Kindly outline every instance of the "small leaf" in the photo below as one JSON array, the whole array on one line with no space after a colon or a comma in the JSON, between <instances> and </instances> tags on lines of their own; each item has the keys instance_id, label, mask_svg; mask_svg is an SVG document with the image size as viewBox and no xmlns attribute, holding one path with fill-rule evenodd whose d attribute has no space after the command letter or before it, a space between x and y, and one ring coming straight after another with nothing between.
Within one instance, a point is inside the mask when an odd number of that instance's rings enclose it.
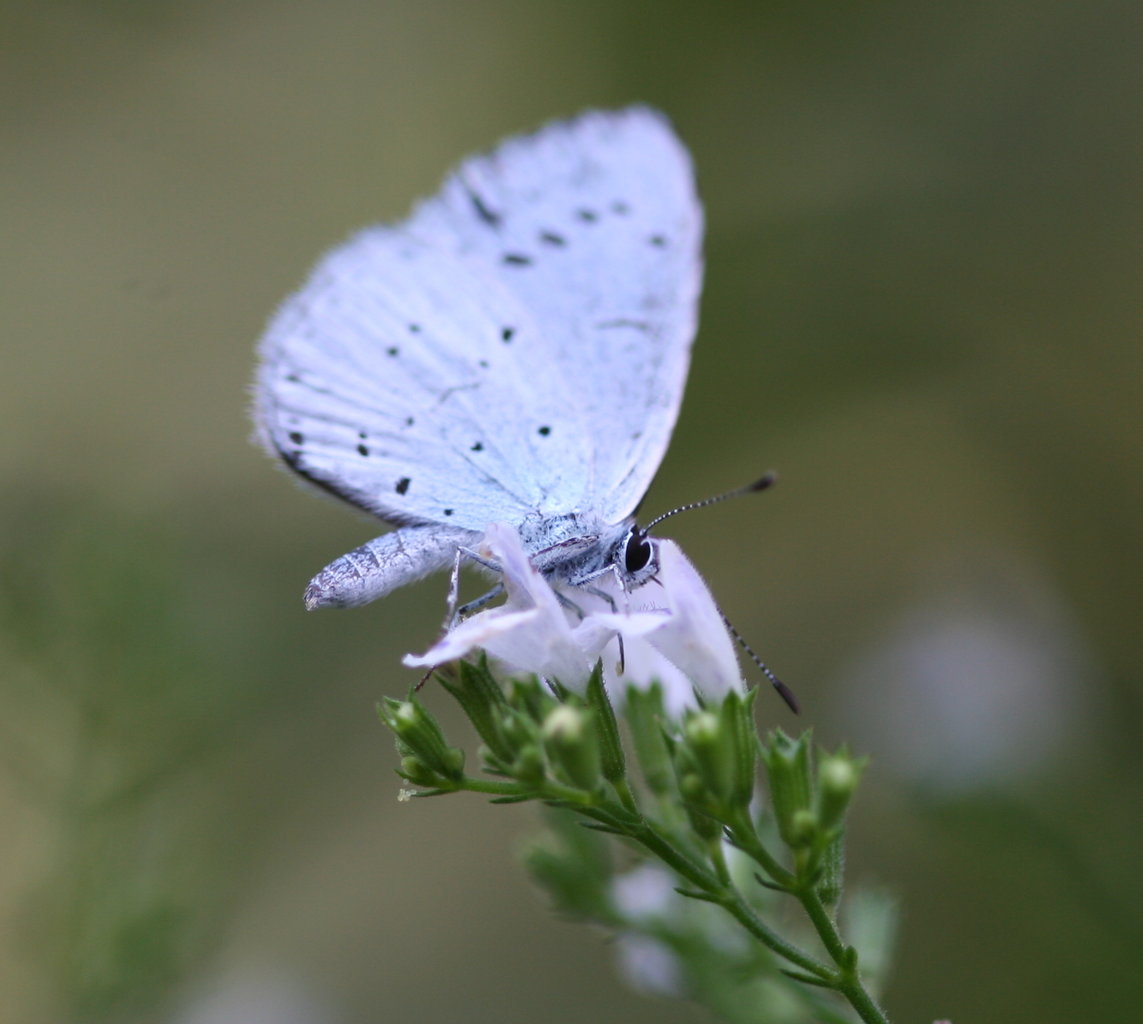
<instances>
[{"instance_id":1,"label":"small leaf","mask_svg":"<svg viewBox=\"0 0 1143 1024\"><path fill-rule=\"evenodd\" d=\"M780 973L792 979L805 984L833 990L836 989L836 985L828 981L815 976L792 970L779 968Z\"/></svg>"}]
</instances>

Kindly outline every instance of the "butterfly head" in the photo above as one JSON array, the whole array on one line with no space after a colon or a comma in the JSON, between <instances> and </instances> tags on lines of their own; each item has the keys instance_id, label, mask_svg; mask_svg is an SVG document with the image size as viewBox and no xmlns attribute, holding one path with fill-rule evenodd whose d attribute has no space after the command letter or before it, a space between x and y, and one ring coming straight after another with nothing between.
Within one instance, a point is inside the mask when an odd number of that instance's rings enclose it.
<instances>
[{"instance_id":1,"label":"butterfly head","mask_svg":"<svg viewBox=\"0 0 1143 1024\"><path fill-rule=\"evenodd\" d=\"M641 586L653 577L659 568L658 540L649 536L646 530L632 523L616 547L613 562L624 582L625 588L629 590Z\"/></svg>"}]
</instances>

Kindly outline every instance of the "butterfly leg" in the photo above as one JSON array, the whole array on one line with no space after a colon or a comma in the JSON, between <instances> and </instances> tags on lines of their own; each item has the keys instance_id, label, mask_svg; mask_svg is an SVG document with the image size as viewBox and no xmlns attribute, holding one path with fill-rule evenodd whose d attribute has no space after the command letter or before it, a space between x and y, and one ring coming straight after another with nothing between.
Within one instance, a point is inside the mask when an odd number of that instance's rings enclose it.
<instances>
[{"instance_id":1,"label":"butterfly leg","mask_svg":"<svg viewBox=\"0 0 1143 1024\"><path fill-rule=\"evenodd\" d=\"M498 583L486 593L475 599L466 603L455 610L452 621L454 625L483 607L500 596L504 591L503 583Z\"/></svg>"},{"instance_id":2,"label":"butterfly leg","mask_svg":"<svg viewBox=\"0 0 1143 1024\"><path fill-rule=\"evenodd\" d=\"M463 559L468 558L491 572L498 573L502 570L499 566L468 546L458 546L453 563L448 598L448 612L444 623L446 632L453 628L456 624L497 598L504 592L503 582L498 583L489 591L477 598L458 607L460 569Z\"/></svg>"},{"instance_id":3,"label":"butterfly leg","mask_svg":"<svg viewBox=\"0 0 1143 1024\"><path fill-rule=\"evenodd\" d=\"M582 590L601 599L608 604L613 613L618 610L615 600L611 595L596 587L584 585L581 581ZM562 605L575 613L581 620L586 617L584 611L564 594L557 590L556 595ZM618 672L621 676L625 668L625 655L623 638L621 634L616 635L619 651ZM586 578L591 579L600 577L613 568L609 567L601 571L593 574Z\"/></svg>"},{"instance_id":4,"label":"butterfly leg","mask_svg":"<svg viewBox=\"0 0 1143 1024\"><path fill-rule=\"evenodd\" d=\"M609 604L613 613L618 611L615 599L603 590L592 586L584 586L586 591L599 597ZM617 633L616 638L618 646L618 674L622 675L625 670L625 653L623 635ZM622 588L622 580L616 570L616 576Z\"/></svg>"},{"instance_id":5,"label":"butterfly leg","mask_svg":"<svg viewBox=\"0 0 1143 1024\"><path fill-rule=\"evenodd\" d=\"M459 582L462 553L459 546L453 560L453 565L450 575L450 580L446 602L447 612L444 625L446 629L451 628L457 619L457 608L459 597Z\"/></svg>"}]
</instances>

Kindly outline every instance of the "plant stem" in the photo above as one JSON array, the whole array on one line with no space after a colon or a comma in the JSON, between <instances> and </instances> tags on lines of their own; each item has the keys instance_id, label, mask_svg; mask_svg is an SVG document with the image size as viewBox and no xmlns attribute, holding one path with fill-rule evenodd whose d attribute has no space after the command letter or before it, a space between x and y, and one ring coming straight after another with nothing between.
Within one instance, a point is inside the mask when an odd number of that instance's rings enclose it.
<instances>
[{"instance_id":1,"label":"plant stem","mask_svg":"<svg viewBox=\"0 0 1143 1024\"><path fill-rule=\"evenodd\" d=\"M640 827L629 834L704 893L734 916L755 938L772 951L807 972L829 983L834 973L829 968L779 936L761 921L733 886L724 885L708 871L698 865L674 846L668 838L660 833L653 823L643 819Z\"/></svg>"},{"instance_id":2,"label":"plant stem","mask_svg":"<svg viewBox=\"0 0 1143 1024\"><path fill-rule=\"evenodd\" d=\"M888 1017L865 988L857 968L855 951L844 944L832 919L815 890L805 887L795 892L827 951L839 968L833 977L832 986L847 999L862 1020L868 1024L888 1024Z\"/></svg>"}]
</instances>

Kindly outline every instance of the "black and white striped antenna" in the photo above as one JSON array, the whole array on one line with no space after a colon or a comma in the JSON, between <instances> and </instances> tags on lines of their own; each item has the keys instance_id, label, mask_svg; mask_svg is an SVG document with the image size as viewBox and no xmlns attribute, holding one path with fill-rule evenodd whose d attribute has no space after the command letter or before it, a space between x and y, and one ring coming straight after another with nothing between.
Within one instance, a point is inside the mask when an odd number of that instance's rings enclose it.
<instances>
[{"instance_id":1,"label":"black and white striped antenna","mask_svg":"<svg viewBox=\"0 0 1143 1024\"><path fill-rule=\"evenodd\" d=\"M777 474L771 470L752 483L713 497L680 506L660 515L649 522L647 526L639 531L645 537L652 528L661 522L682 512L705 507L733 498L765 490L777 481ZM777 677L747 642L724 614L720 611L724 622L730 633L770 683L789 708L796 714L800 711L799 704L791 689Z\"/></svg>"}]
</instances>

